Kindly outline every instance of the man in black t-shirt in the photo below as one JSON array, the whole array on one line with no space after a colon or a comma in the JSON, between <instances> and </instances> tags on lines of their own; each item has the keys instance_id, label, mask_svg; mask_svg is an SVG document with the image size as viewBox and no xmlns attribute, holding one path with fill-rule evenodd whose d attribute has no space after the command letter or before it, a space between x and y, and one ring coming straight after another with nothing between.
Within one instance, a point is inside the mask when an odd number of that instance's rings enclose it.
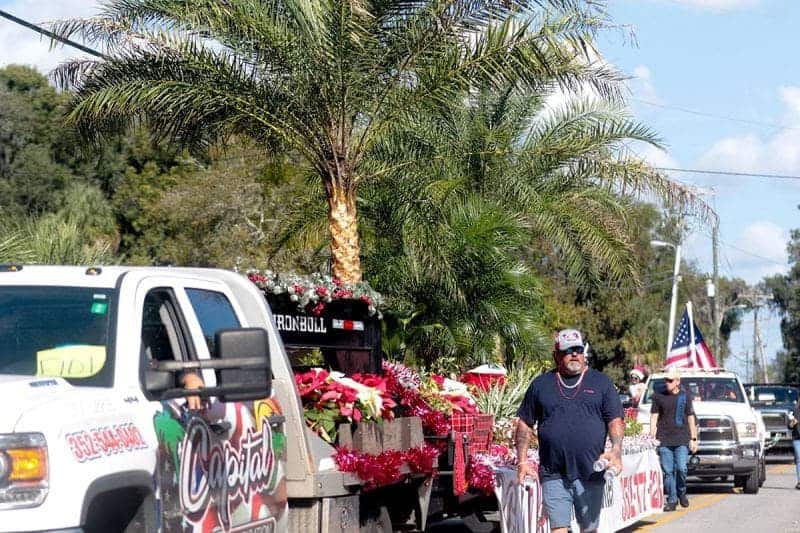
<instances>
[{"instance_id":1,"label":"man in black t-shirt","mask_svg":"<svg viewBox=\"0 0 800 533\"><path fill-rule=\"evenodd\" d=\"M665 377L666 393L658 393L653 396L650 425L650 433L661 442L658 450L664 478L664 489L666 500L664 511L675 511L678 501L682 507L689 507L689 502L686 493L686 480L688 468L688 452L696 453L697 449L697 427L691 396L680 388L680 373L677 368L671 367Z\"/></svg>"},{"instance_id":2,"label":"man in black t-shirt","mask_svg":"<svg viewBox=\"0 0 800 533\"><path fill-rule=\"evenodd\" d=\"M602 373L587 367L582 338L578 330L562 330L556 337L553 356L558 368L534 378L517 413L519 418L515 440L519 460L518 473L520 484L528 476L534 476L526 460L531 428L537 426L540 464L538 474L541 482L543 504L553 533L567 532L573 511L582 531L589 532L598 529L605 481L602 472L595 472L592 465L601 457L608 461L609 467L619 473L622 469L621 452L624 429L622 408L618 393L610 379ZM607 434L613 447L607 452L605 447Z\"/></svg>"}]
</instances>

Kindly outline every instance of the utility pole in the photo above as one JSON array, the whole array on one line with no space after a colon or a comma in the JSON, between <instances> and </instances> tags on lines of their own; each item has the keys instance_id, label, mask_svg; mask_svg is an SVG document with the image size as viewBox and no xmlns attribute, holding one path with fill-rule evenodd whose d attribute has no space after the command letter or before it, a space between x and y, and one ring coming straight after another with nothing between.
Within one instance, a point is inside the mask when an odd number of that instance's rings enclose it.
<instances>
[{"instance_id":1,"label":"utility pole","mask_svg":"<svg viewBox=\"0 0 800 533\"><path fill-rule=\"evenodd\" d=\"M719 219L717 218L714 222L712 230L712 256L713 264L712 279L713 295L711 305L712 324L714 325L712 343L713 341L713 352L722 365L720 349L720 330L722 319L720 315L720 308L719 301L721 296L719 289L718 255L719 237Z\"/></svg>"},{"instance_id":2,"label":"utility pole","mask_svg":"<svg viewBox=\"0 0 800 533\"><path fill-rule=\"evenodd\" d=\"M757 289L748 297L752 305L754 322L753 333L753 352L752 356L753 374L753 383L758 381L759 369L761 380L765 383L769 383L768 370L766 362L766 357L763 350L763 344L758 319L759 309L766 304L768 300L768 296Z\"/></svg>"},{"instance_id":3,"label":"utility pole","mask_svg":"<svg viewBox=\"0 0 800 533\"><path fill-rule=\"evenodd\" d=\"M759 308L758 304L754 302L753 315L754 319L753 338L753 382L760 382L757 378L760 364L759 352L760 344L760 335L758 323L758 312ZM765 378L763 382L767 382Z\"/></svg>"}]
</instances>

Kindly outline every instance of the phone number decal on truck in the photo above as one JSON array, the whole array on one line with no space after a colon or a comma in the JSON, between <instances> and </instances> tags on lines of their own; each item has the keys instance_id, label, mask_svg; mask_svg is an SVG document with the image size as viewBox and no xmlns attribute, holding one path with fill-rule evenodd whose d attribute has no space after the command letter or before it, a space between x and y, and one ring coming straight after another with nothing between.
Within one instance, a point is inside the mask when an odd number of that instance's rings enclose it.
<instances>
[{"instance_id":1,"label":"phone number decal on truck","mask_svg":"<svg viewBox=\"0 0 800 533\"><path fill-rule=\"evenodd\" d=\"M146 444L139 429L132 423L124 423L111 426L104 426L70 433L66 435L66 442L76 460L81 463L102 457L147 448Z\"/></svg>"}]
</instances>

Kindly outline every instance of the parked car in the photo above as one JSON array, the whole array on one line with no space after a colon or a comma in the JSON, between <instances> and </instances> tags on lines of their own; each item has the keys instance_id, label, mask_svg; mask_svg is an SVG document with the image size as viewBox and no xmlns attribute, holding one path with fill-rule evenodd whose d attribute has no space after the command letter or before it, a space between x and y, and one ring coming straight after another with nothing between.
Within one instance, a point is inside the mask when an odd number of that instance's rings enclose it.
<instances>
[{"instance_id":1,"label":"parked car","mask_svg":"<svg viewBox=\"0 0 800 533\"><path fill-rule=\"evenodd\" d=\"M767 446L770 453L785 454L791 454L793 449L791 431L788 426L788 416L797 403L800 390L795 386L784 384L747 384L745 387L752 406L760 413L764 422L768 436Z\"/></svg>"}]
</instances>

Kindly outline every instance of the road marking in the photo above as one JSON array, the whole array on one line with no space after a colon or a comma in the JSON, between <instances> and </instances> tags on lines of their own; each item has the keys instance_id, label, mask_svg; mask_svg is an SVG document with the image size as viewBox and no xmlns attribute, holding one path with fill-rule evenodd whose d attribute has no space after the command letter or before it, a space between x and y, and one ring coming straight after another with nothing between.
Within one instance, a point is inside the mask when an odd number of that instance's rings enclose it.
<instances>
[{"instance_id":1,"label":"road marking","mask_svg":"<svg viewBox=\"0 0 800 533\"><path fill-rule=\"evenodd\" d=\"M688 508L678 507L675 511L658 514L640 522L641 526L631 530L638 532L651 531L660 526L678 519L690 512L713 505L731 495L732 494L699 494L693 495L690 499L690 505Z\"/></svg>"},{"instance_id":2,"label":"road marking","mask_svg":"<svg viewBox=\"0 0 800 533\"><path fill-rule=\"evenodd\" d=\"M795 465L792 463L787 464L770 465L768 468L768 474L778 474L776 475L785 474L789 474L795 469Z\"/></svg>"}]
</instances>

